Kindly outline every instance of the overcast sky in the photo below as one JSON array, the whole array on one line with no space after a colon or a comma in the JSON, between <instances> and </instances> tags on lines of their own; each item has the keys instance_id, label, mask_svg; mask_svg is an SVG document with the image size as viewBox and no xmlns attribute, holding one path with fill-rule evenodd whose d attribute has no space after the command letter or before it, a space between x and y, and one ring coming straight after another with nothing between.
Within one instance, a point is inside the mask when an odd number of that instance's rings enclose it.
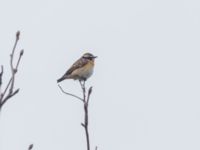
<instances>
[{"instance_id":1,"label":"overcast sky","mask_svg":"<svg viewBox=\"0 0 200 150\"><path fill-rule=\"evenodd\" d=\"M9 61L9 55L15 39L16 30L22 31L17 53L22 47L25 51L18 73L15 86L20 88L20 92L7 103L1 112L0 121L0 150L26 150L29 144L34 143L34 150L86 150L85 134L80 124L83 120L83 112L82 103L72 97L63 94L59 89L56 82L72 64L76 60L85 52L90 52L98 56L93 76L87 82L87 87L94 86L89 107L89 126L92 150L97 145L102 150L200 150L200 73L199 69L200 59L200 2L196 0L169 0L165 1L153 0L72 0L36 0L32 1L22 0L1 0L0 5L0 63L5 66L4 83L8 80L10 74ZM81 90L77 81L68 80L60 83L66 91L81 95Z\"/></svg>"}]
</instances>

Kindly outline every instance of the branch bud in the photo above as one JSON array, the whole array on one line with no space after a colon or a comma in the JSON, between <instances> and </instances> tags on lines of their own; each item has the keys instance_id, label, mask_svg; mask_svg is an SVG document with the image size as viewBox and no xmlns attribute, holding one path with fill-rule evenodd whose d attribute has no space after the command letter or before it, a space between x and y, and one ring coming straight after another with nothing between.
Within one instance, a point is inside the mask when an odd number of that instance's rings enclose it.
<instances>
[{"instance_id":1,"label":"branch bud","mask_svg":"<svg viewBox=\"0 0 200 150\"><path fill-rule=\"evenodd\" d=\"M22 49L20 52L20 56L22 56L24 54L24 50Z\"/></svg>"},{"instance_id":2,"label":"branch bud","mask_svg":"<svg viewBox=\"0 0 200 150\"><path fill-rule=\"evenodd\" d=\"M29 146L28 150L32 150L33 146L33 144L29 145Z\"/></svg>"},{"instance_id":3,"label":"branch bud","mask_svg":"<svg viewBox=\"0 0 200 150\"><path fill-rule=\"evenodd\" d=\"M90 87L88 93L89 96L92 92L92 87Z\"/></svg>"},{"instance_id":4,"label":"branch bud","mask_svg":"<svg viewBox=\"0 0 200 150\"><path fill-rule=\"evenodd\" d=\"M16 35L16 39L19 40L20 32L21 31L17 31Z\"/></svg>"},{"instance_id":5,"label":"branch bud","mask_svg":"<svg viewBox=\"0 0 200 150\"><path fill-rule=\"evenodd\" d=\"M1 66L0 79L0 87L2 85L2 81L3 71L3 66Z\"/></svg>"},{"instance_id":6,"label":"branch bud","mask_svg":"<svg viewBox=\"0 0 200 150\"><path fill-rule=\"evenodd\" d=\"M0 73L2 76L3 72L3 65L1 65L1 73Z\"/></svg>"},{"instance_id":7,"label":"branch bud","mask_svg":"<svg viewBox=\"0 0 200 150\"><path fill-rule=\"evenodd\" d=\"M81 126L85 127L85 124L83 123L81 123Z\"/></svg>"}]
</instances>

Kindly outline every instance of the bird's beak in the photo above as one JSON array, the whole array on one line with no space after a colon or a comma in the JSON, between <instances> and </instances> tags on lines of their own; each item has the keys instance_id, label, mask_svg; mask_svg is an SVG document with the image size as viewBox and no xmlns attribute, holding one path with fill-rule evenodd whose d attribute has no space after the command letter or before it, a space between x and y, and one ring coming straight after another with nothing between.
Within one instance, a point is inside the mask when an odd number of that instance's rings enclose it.
<instances>
[{"instance_id":1,"label":"bird's beak","mask_svg":"<svg viewBox=\"0 0 200 150\"><path fill-rule=\"evenodd\" d=\"M98 57L97 56L93 56L94 59Z\"/></svg>"}]
</instances>

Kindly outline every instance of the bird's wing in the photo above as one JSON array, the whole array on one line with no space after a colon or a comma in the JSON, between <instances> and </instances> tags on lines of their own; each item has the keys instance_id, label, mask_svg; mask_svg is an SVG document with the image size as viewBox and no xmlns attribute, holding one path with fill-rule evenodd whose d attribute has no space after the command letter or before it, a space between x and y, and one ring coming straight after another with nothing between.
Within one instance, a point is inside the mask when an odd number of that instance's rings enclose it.
<instances>
[{"instance_id":1,"label":"bird's wing","mask_svg":"<svg viewBox=\"0 0 200 150\"><path fill-rule=\"evenodd\" d=\"M77 60L67 71L64 75L65 76L69 75L75 70L79 68L81 68L87 64L88 62L89 61L85 59L81 59L81 58Z\"/></svg>"}]
</instances>

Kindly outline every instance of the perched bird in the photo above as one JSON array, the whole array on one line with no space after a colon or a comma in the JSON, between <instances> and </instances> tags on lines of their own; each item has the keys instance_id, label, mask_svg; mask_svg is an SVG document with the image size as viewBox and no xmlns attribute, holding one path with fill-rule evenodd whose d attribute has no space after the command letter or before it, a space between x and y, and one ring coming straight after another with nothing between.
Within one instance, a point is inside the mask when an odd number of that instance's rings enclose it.
<instances>
[{"instance_id":1,"label":"perched bird","mask_svg":"<svg viewBox=\"0 0 200 150\"><path fill-rule=\"evenodd\" d=\"M57 80L58 83L66 79L72 79L81 81L85 81L92 75L94 66L94 61L96 57L97 59L97 56L92 55L94 54L88 53L86 53L72 65L62 77Z\"/></svg>"}]
</instances>

